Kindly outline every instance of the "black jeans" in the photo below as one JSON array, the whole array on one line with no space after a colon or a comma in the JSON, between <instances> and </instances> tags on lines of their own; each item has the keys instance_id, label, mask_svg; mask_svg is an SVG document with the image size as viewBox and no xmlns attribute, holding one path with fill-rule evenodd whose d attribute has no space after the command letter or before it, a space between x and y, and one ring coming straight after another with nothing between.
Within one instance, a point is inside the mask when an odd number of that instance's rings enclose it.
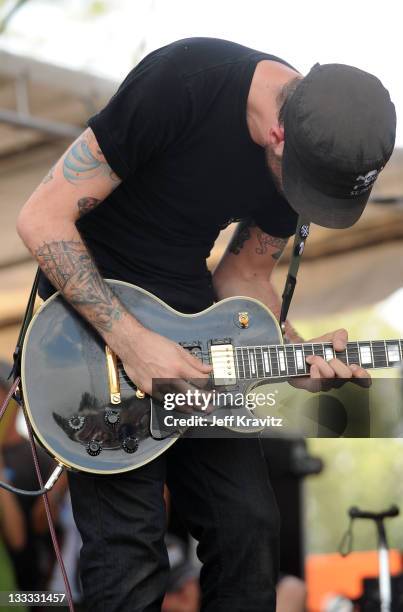
<instances>
[{"instance_id":1,"label":"black jeans","mask_svg":"<svg viewBox=\"0 0 403 612\"><path fill-rule=\"evenodd\" d=\"M145 466L124 474L108 476L95 476L79 473L68 473L74 516L83 540L80 561L80 568L86 604L89 612L160 612L169 569L164 540L166 518L163 500L163 485L166 480L175 504L191 533L198 541L198 555L203 564L201 574L202 610L206 612L274 612L277 575L279 518L259 440L250 438L180 439L164 454Z\"/></svg>"}]
</instances>

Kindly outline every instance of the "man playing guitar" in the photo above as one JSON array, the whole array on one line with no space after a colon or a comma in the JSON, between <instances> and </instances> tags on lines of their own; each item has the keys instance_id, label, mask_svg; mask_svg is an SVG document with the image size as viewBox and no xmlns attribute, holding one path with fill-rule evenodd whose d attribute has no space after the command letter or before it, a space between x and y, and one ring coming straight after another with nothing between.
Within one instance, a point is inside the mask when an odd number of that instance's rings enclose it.
<instances>
[{"instance_id":1,"label":"man playing guitar","mask_svg":"<svg viewBox=\"0 0 403 612\"><path fill-rule=\"evenodd\" d=\"M132 70L105 108L89 120L88 127L49 172L21 210L17 230L45 274L39 292L45 299L56 289L92 325L122 361L127 374L140 389L151 394L153 378L206 379L212 369L174 342L143 327L118 299L102 277L123 280L145 288L181 312L195 313L226 297L240 294L256 298L279 315L279 300L271 284L271 274L296 224L297 210L323 226L343 228L353 224L362 213L376 177L389 158L394 147L395 113L387 91L375 77L352 67L334 64L314 66L306 78L280 59L224 40L196 38L179 41L151 53ZM81 575L88 610L114 612L159 611L169 568L164 543L165 516L162 490L166 480L175 503L199 547L204 611L274 612L277 574L278 517L258 438L226 439L182 439L159 458L131 472L106 477L68 472L75 521L82 536ZM310 356L310 378L357 378L369 376L360 366ZM213 275L208 272L205 261L221 228L234 220L241 220L237 231ZM340 329L321 338L332 342L336 351L344 349L348 334ZM301 341L289 322L285 330L290 341Z\"/></svg>"}]
</instances>

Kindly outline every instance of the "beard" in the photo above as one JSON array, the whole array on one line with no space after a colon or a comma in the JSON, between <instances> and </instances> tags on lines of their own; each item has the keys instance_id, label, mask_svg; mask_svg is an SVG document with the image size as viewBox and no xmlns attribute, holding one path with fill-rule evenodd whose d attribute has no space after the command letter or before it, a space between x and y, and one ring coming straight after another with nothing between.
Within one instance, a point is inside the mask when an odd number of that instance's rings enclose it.
<instances>
[{"instance_id":1,"label":"beard","mask_svg":"<svg viewBox=\"0 0 403 612\"><path fill-rule=\"evenodd\" d=\"M275 153L269 145L265 146L265 154L267 166L269 170L272 179L278 192L285 197L282 185L282 156Z\"/></svg>"}]
</instances>

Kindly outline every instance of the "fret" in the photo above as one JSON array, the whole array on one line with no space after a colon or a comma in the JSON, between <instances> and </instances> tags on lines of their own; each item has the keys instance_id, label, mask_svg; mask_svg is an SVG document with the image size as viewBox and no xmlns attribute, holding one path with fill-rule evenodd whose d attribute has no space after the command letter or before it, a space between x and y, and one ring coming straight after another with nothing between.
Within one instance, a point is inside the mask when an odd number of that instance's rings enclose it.
<instances>
[{"instance_id":1,"label":"fret","mask_svg":"<svg viewBox=\"0 0 403 612\"><path fill-rule=\"evenodd\" d=\"M317 355L325 359L324 349L324 345L322 344L315 344L311 345L313 346L314 355Z\"/></svg>"},{"instance_id":2,"label":"fret","mask_svg":"<svg viewBox=\"0 0 403 612\"><path fill-rule=\"evenodd\" d=\"M304 356L306 357L314 354L314 345L312 344L303 344L302 347L303 345Z\"/></svg>"},{"instance_id":3,"label":"fret","mask_svg":"<svg viewBox=\"0 0 403 612\"><path fill-rule=\"evenodd\" d=\"M258 368L259 378L263 378L265 377L265 373L263 359L263 347L261 346L257 346L259 347L255 347L255 352L258 351L256 354L256 360L258 364Z\"/></svg>"},{"instance_id":4,"label":"fret","mask_svg":"<svg viewBox=\"0 0 403 612\"><path fill-rule=\"evenodd\" d=\"M243 361L244 369L244 374L246 379L250 379L251 377L250 365L249 356L249 352L247 348L242 348Z\"/></svg>"},{"instance_id":5,"label":"fret","mask_svg":"<svg viewBox=\"0 0 403 612\"><path fill-rule=\"evenodd\" d=\"M386 356L388 363L391 367L402 360L401 347L401 341L395 340L387 340L385 344L386 344L386 352L387 352Z\"/></svg>"},{"instance_id":6,"label":"fret","mask_svg":"<svg viewBox=\"0 0 403 612\"><path fill-rule=\"evenodd\" d=\"M333 351L333 354L336 359L338 359L347 365L348 365L348 358L347 349L342 350L344 351Z\"/></svg>"},{"instance_id":7,"label":"fret","mask_svg":"<svg viewBox=\"0 0 403 612\"><path fill-rule=\"evenodd\" d=\"M254 350L254 354L256 366L257 378L262 378L263 374L262 371L261 362L259 358L258 352L257 352L259 347L257 347L255 346L253 350Z\"/></svg>"},{"instance_id":8,"label":"fret","mask_svg":"<svg viewBox=\"0 0 403 612\"><path fill-rule=\"evenodd\" d=\"M387 364L388 368L390 365L390 364L388 356L388 353L386 341L385 339L383 342L384 345L385 357Z\"/></svg>"},{"instance_id":9,"label":"fret","mask_svg":"<svg viewBox=\"0 0 403 612\"><path fill-rule=\"evenodd\" d=\"M374 368L384 368L388 367L388 363L387 352L385 349L385 343L382 341L373 341L371 343L373 362Z\"/></svg>"},{"instance_id":10,"label":"fret","mask_svg":"<svg viewBox=\"0 0 403 612\"><path fill-rule=\"evenodd\" d=\"M276 346L277 353L280 373L283 375L288 373L287 363L286 362L284 349L282 347Z\"/></svg>"},{"instance_id":11,"label":"fret","mask_svg":"<svg viewBox=\"0 0 403 612\"><path fill-rule=\"evenodd\" d=\"M304 352L304 348L302 344L298 345L294 345L295 356L297 373L307 373L307 364L305 360Z\"/></svg>"},{"instance_id":12,"label":"fret","mask_svg":"<svg viewBox=\"0 0 403 612\"><path fill-rule=\"evenodd\" d=\"M373 350L373 346L371 340L369 343L372 360L372 364L374 368L375 366Z\"/></svg>"},{"instance_id":13,"label":"fret","mask_svg":"<svg viewBox=\"0 0 403 612\"><path fill-rule=\"evenodd\" d=\"M259 368L259 362L257 352L257 347L253 347L253 351L255 363L256 369L256 374L257 378L261 378L262 376L261 372Z\"/></svg>"},{"instance_id":14,"label":"fret","mask_svg":"<svg viewBox=\"0 0 403 612\"><path fill-rule=\"evenodd\" d=\"M278 358L277 351L275 346L270 346L269 348L269 352L271 365L272 375L273 377L277 377L280 375Z\"/></svg>"},{"instance_id":15,"label":"fret","mask_svg":"<svg viewBox=\"0 0 403 612\"><path fill-rule=\"evenodd\" d=\"M249 364L250 370L250 378L254 378L256 374L256 370L254 361L254 357L252 353L252 349L248 347L247 351L248 355Z\"/></svg>"},{"instance_id":16,"label":"fret","mask_svg":"<svg viewBox=\"0 0 403 612\"><path fill-rule=\"evenodd\" d=\"M254 356L252 352L252 349L248 348L248 357L250 366L251 374L252 379L256 373L255 363Z\"/></svg>"},{"instance_id":17,"label":"fret","mask_svg":"<svg viewBox=\"0 0 403 612\"><path fill-rule=\"evenodd\" d=\"M335 352L333 348L332 344L323 344L324 355L324 359L327 361L329 361L335 358Z\"/></svg>"},{"instance_id":18,"label":"fret","mask_svg":"<svg viewBox=\"0 0 403 612\"><path fill-rule=\"evenodd\" d=\"M288 375L293 376L295 376L296 372L295 355L293 347L293 345L284 345L285 360L286 360L287 367L287 371Z\"/></svg>"},{"instance_id":19,"label":"fret","mask_svg":"<svg viewBox=\"0 0 403 612\"><path fill-rule=\"evenodd\" d=\"M350 364L354 364L361 365L359 349L358 348L358 342L349 342L347 343L348 363Z\"/></svg>"},{"instance_id":20,"label":"fret","mask_svg":"<svg viewBox=\"0 0 403 612\"><path fill-rule=\"evenodd\" d=\"M265 375L270 375L271 371L270 360L269 350L268 347L262 347L262 352L263 364Z\"/></svg>"},{"instance_id":21,"label":"fret","mask_svg":"<svg viewBox=\"0 0 403 612\"><path fill-rule=\"evenodd\" d=\"M243 377L245 378L247 377L246 370L245 358L243 350L242 349L240 350L241 354L242 361Z\"/></svg>"},{"instance_id":22,"label":"fret","mask_svg":"<svg viewBox=\"0 0 403 612\"><path fill-rule=\"evenodd\" d=\"M292 347L293 351L294 365L295 369L295 373L297 373L297 366L296 357L295 346L293 343Z\"/></svg>"},{"instance_id":23,"label":"fret","mask_svg":"<svg viewBox=\"0 0 403 612\"><path fill-rule=\"evenodd\" d=\"M371 367L373 364L373 357L371 347L369 342L357 342L358 346L361 365L365 367Z\"/></svg>"},{"instance_id":24,"label":"fret","mask_svg":"<svg viewBox=\"0 0 403 612\"><path fill-rule=\"evenodd\" d=\"M262 347L258 346L254 347L257 370L258 378L263 378L264 376L263 358L262 355Z\"/></svg>"},{"instance_id":25,"label":"fret","mask_svg":"<svg viewBox=\"0 0 403 612\"><path fill-rule=\"evenodd\" d=\"M261 358L259 358L258 351L260 347L256 347L255 345L254 350L257 374L257 378L261 378L264 377L264 373L261 361Z\"/></svg>"},{"instance_id":26,"label":"fret","mask_svg":"<svg viewBox=\"0 0 403 612\"><path fill-rule=\"evenodd\" d=\"M348 354L347 348L342 351L338 351L336 354L337 358L341 360L344 364L349 365Z\"/></svg>"},{"instance_id":27,"label":"fret","mask_svg":"<svg viewBox=\"0 0 403 612\"><path fill-rule=\"evenodd\" d=\"M241 348L237 347L235 349L235 361L237 372L238 379L244 378L243 374L243 372L244 374L242 365L239 360L240 354L240 349ZM242 367L242 371L241 369Z\"/></svg>"}]
</instances>

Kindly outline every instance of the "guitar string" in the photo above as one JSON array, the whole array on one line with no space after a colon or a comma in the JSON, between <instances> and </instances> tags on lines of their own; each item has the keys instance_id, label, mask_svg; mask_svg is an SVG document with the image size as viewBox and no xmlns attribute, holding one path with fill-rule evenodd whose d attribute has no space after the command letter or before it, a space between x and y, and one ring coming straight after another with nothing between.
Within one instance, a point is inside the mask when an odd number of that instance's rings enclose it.
<instances>
[{"instance_id":1,"label":"guitar string","mask_svg":"<svg viewBox=\"0 0 403 612\"><path fill-rule=\"evenodd\" d=\"M256 379L260 376L259 369L263 372L263 376L268 375L282 377L307 374L305 364L302 372L297 371L302 369L298 367L297 360L295 353L295 347L310 347L315 355L314 347L320 347L322 353L324 348L333 348L330 343L298 343L300 344L282 345L269 345L245 346L233 347L237 350L241 350L241 355L236 355L236 364L244 370L243 375L237 378L254 380L253 369L249 363L245 364L242 350L252 349L254 352L253 356L256 363ZM400 344L402 340L397 340L379 341L363 341L349 342L346 348L342 351L337 351L339 357L347 361L352 348L357 352L358 361L360 361L359 356L359 349L364 347L360 347L359 343L366 345L371 344L373 359L369 362L362 365L373 365L381 369L390 365L389 362L393 364L398 363L401 359L395 361L390 359L387 349L391 346L386 343ZM266 349L270 362L271 368L267 369L265 364L263 355L256 354L256 349ZM130 380L121 364L118 364L118 369L123 375L128 383L126 388L131 388L135 386ZM280 360L278 357L278 349L283 350L286 358L285 369L281 367ZM198 354L207 359L210 364L212 355L201 350ZM277 363L273 364L273 356L270 350L275 351L275 358ZM288 357L292 356L292 363L289 363ZM221 351L216 349L216 352L225 352L225 348ZM379 364L374 364L377 359ZM291 373L290 370L297 370ZM378 346L373 345L378 342ZM226 360L224 356L221 360ZM242 362L238 358L242 357Z\"/></svg>"}]
</instances>

